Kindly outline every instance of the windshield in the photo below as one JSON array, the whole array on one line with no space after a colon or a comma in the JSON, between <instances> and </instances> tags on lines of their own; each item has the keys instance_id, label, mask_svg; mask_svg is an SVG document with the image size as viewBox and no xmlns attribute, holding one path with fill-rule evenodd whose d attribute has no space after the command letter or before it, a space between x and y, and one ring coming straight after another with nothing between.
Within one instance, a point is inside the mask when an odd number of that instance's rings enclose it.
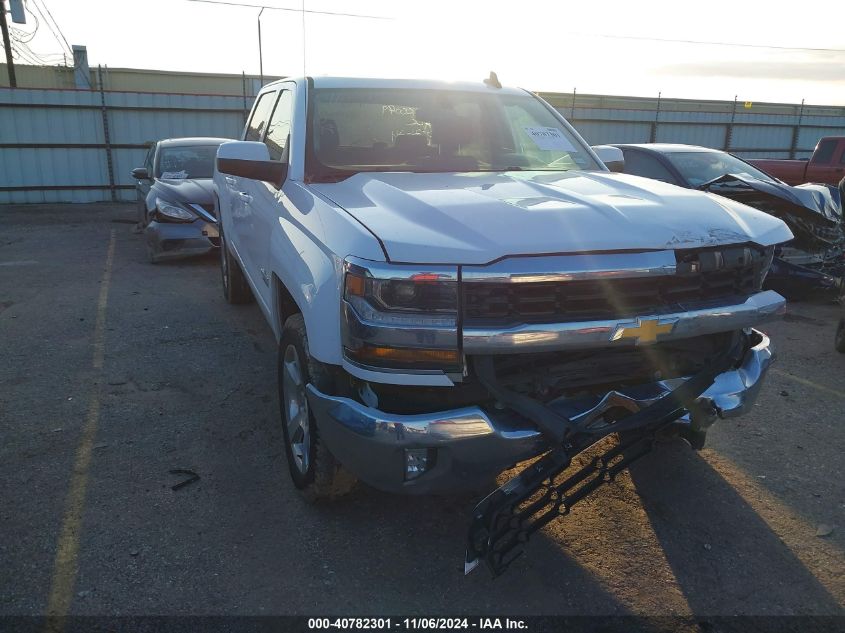
<instances>
[{"instance_id":1,"label":"windshield","mask_svg":"<svg viewBox=\"0 0 845 633\"><path fill-rule=\"evenodd\" d=\"M159 178L166 179L195 179L212 178L215 159L218 145L202 145L200 146L166 146L161 148L155 175Z\"/></svg>"},{"instance_id":2,"label":"windshield","mask_svg":"<svg viewBox=\"0 0 845 633\"><path fill-rule=\"evenodd\" d=\"M364 171L470 172L475 171L537 170L559 171L601 169L582 145L540 101L528 95L521 95L422 89L346 89L318 89L314 91L312 123L310 127L314 177L318 179Z\"/></svg>"},{"instance_id":3,"label":"windshield","mask_svg":"<svg viewBox=\"0 0 845 633\"><path fill-rule=\"evenodd\" d=\"M727 174L749 177L772 183L776 181L766 174L738 158L727 153L718 151L698 152L668 152L664 155L678 170L684 178L691 186L696 187Z\"/></svg>"}]
</instances>

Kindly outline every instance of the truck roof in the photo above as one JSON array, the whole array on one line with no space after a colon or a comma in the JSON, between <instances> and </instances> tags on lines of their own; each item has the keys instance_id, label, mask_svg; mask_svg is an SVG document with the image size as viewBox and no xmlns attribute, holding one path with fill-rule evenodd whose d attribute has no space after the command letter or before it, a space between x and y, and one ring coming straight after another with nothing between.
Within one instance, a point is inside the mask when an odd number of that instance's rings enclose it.
<instances>
[{"instance_id":1,"label":"truck roof","mask_svg":"<svg viewBox=\"0 0 845 633\"><path fill-rule=\"evenodd\" d=\"M613 143L612 146L623 148L637 148L646 150L650 150L662 153L685 152L721 152L722 150L693 145L664 143L623 143L621 144Z\"/></svg>"},{"instance_id":2,"label":"truck roof","mask_svg":"<svg viewBox=\"0 0 845 633\"><path fill-rule=\"evenodd\" d=\"M526 94L523 89L512 87L492 88L481 81L475 82L456 82L439 80L419 79L403 79L321 76L311 77L314 83L315 88L357 88L380 89L392 88L449 90L483 92L491 91L508 94ZM298 78L285 78L266 85L264 89L279 83L293 81L300 84L307 79L299 76Z\"/></svg>"},{"instance_id":3,"label":"truck roof","mask_svg":"<svg viewBox=\"0 0 845 633\"><path fill-rule=\"evenodd\" d=\"M229 138L203 137L185 137L183 138L173 138L163 139L158 142L160 146L170 147L173 146L188 146L211 145L217 145L233 140Z\"/></svg>"}]
</instances>

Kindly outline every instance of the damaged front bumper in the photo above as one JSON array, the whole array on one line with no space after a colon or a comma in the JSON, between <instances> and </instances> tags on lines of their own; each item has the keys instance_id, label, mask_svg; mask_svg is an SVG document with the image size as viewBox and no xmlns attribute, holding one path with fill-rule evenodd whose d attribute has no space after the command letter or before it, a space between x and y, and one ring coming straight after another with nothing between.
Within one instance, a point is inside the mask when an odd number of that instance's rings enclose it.
<instances>
[{"instance_id":1,"label":"damaged front bumper","mask_svg":"<svg viewBox=\"0 0 845 633\"><path fill-rule=\"evenodd\" d=\"M505 469L550 449L549 441L533 424L511 411L475 406L424 414L402 415L383 412L346 398L326 395L309 383L308 398L322 437L331 451L348 470L373 487L392 492L417 493L449 492L477 487ZM753 405L773 357L769 337L758 331L749 329L748 346L737 366L720 374L678 423L703 431L717 419L740 415ZM636 412L654 403L685 381L679 378L612 390L600 397L555 400L547 405L561 415L586 426L612 409ZM425 471L410 478L408 464L415 458L416 451L425 452Z\"/></svg>"},{"instance_id":2,"label":"damaged front bumper","mask_svg":"<svg viewBox=\"0 0 845 633\"><path fill-rule=\"evenodd\" d=\"M145 227L144 234L151 261L157 262L209 253L219 247L219 231L216 223L200 218L192 222L183 223L152 221Z\"/></svg>"}]
</instances>

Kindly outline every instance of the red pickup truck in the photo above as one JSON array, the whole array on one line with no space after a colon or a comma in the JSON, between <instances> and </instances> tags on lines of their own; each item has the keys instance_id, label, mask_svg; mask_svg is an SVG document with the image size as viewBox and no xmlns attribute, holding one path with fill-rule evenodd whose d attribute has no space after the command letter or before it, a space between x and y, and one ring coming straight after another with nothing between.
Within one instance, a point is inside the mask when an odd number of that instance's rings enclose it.
<instances>
[{"instance_id":1,"label":"red pickup truck","mask_svg":"<svg viewBox=\"0 0 845 633\"><path fill-rule=\"evenodd\" d=\"M809 182L824 183L837 186L845 175L845 136L833 136L820 139L809 160L791 160L757 159L747 160L753 165L790 185L797 185Z\"/></svg>"}]
</instances>

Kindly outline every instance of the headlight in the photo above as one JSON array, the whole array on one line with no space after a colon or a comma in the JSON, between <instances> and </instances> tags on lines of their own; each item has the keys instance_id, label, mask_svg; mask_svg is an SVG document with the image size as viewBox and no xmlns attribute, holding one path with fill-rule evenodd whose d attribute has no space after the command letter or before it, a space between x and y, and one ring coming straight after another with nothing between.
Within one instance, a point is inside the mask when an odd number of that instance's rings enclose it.
<instances>
[{"instance_id":1,"label":"headlight","mask_svg":"<svg viewBox=\"0 0 845 633\"><path fill-rule=\"evenodd\" d=\"M160 198L156 198L156 206L157 212L167 220L183 222L189 222L195 220L197 216L183 207L179 206L176 204L168 202Z\"/></svg>"},{"instance_id":2,"label":"headlight","mask_svg":"<svg viewBox=\"0 0 845 633\"><path fill-rule=\"evenodd\" d=\"M366 366L392 369L460 372L461 364L457 334L458 298L457 268L448 266L409 267L357 260L347 260L345 265L342 320L344 325L344 353L349 360Z\"/></svg>"}]
</instances>

